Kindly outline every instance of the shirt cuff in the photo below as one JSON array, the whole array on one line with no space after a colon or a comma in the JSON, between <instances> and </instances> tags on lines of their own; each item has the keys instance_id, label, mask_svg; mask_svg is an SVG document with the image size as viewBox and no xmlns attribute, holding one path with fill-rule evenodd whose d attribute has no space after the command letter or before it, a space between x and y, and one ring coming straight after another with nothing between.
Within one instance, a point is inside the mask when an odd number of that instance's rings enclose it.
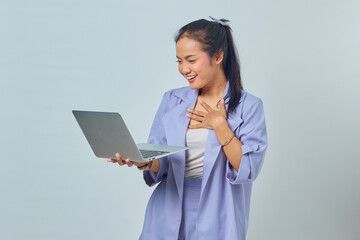
<instances>
[{"instance_id":1,"label":"shirt cuff","mask_svg":"<svg viewBox=\"0 0 360 240\"><path fill-rule=\"evenodd\" d=\"M159 158L159 164L160 164L158 172L153 172L149 170L145 170L143 173L143 177L145 181L148 186L152 186L156 184L162 180L167 174L167 169L168 161L167 157L161 157L163 158Z\"/></svg>"},{"instance_id":2,"label":"shirt cuff","mask_svg":"<svg viewBox=\"0 0 360 240\"><path fill-rule=\"evenodd\" d=\"M249 155L253 152L257 151L260 145L254 144L250 145L242 145L241 147L242 153L242 157L238 172L236 171L228 160L227 161L226 177L231 184L239 184L246 183L251 181L251 172L250 157Z\"/></svg>"}]
</instances>

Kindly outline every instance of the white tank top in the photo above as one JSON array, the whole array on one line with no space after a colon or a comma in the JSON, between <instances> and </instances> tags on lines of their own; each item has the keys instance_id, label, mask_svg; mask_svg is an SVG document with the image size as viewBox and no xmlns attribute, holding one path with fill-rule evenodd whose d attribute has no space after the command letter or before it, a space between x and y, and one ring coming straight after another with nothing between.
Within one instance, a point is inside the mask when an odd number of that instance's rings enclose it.
<instances>
[{"instance_id":1,"label":"white tank top","mask_svg":"<svg viewBox=\"0 0 360 240\"><path fill-rule=\"evenodd\" d=\"M193 129L188 128L186 134L186 146L190 148L186 152L185 173L184 177L202 178L203 172L203 162L206 143L209 130L205 128Z\"/></svg>"}]
</instances>

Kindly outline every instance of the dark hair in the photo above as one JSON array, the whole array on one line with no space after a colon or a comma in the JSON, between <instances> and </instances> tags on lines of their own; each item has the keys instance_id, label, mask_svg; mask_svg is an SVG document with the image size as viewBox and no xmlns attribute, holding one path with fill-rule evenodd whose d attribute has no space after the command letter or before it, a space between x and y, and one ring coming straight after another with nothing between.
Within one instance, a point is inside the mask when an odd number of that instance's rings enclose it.
<instances>
[{"instance_id":1,"label":"dark hair","mask_svg":"<svg viewBox=\"0 0 360 240\"><path fill-rule=\"evenodd\" d=\"M223 58L222 65L225 75L229 82L229 88L224 100L226 101L229 98L228 112L232 112L236 107L241 97L241 91L243 89L240 72L240 65L237 50L233 40L230 26L226 26L216 21L209 21L201 18L200 20L194 21L182 27L177 33L175 37L176 44L181 37L188 37L200 43L202 47L202 50L212 57L221 49L223 52ZM225 23L230 21L229 20L223 19L219 20Z\"/></svg>"}]
</instances>

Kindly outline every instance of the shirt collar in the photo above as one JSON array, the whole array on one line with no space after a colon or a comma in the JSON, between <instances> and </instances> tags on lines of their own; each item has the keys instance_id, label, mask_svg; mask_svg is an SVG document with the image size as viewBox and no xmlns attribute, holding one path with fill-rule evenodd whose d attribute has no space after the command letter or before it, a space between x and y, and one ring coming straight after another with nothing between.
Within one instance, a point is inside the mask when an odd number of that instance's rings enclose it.
<instances>
[{"instance_id":1,"label":"shirt collar","mask_svg":"<svg viewBox=\"0 0 360 240\"><path fill-rule=\"evenodd\" d=\"M192 102L197 99L196 98L198 95L198 89L193 89L188 86L179 89L173 93L174 95L184 101L188 102ZM229 81L227 81L226 87L223 94L222 98L224 98L226 95L228 91L229 87ZM239 102L243 101L244 97L244 91L242 90L241 98L239 101Z\"/></svg>"}]
</instances>

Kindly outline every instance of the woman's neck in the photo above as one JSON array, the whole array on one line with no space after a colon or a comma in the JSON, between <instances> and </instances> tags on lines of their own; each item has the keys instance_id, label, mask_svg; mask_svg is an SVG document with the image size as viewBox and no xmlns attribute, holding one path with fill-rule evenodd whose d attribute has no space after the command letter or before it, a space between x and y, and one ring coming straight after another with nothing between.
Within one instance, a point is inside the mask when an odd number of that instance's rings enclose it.
<instances>
[{"instance_id":1,"label":"woman's neck","mask_svg":"<svg viewBox=\"0 0 360 240\"><path fill-rule=\"evenodd\" d=\"M225 75L222 77L217 79L212 85L201 88L198 95L204 98L212 98L221 99L223 95L226 88L227 82Z\"/></svg>"}]
</instances>

